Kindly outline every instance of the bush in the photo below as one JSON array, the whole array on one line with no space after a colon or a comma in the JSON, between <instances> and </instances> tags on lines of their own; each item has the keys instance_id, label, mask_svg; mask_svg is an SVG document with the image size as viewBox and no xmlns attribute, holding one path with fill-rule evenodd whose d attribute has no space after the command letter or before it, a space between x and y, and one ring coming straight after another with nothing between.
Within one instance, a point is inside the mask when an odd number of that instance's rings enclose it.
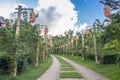
<instances>
[{"instance_id":1,"label":"bush","mask_svg":"<svg viewBox=\"0 0 120 80\"><path fill-rule=\"evenodd\" d=\"M3 75L8 74L6 75L10 74L10 61L11 57L6 55L2 55L1 57L0 55L0 74L2 75L5 74Z\"/></svg>"},{"instance_id":2,"label":"bush","mask_svg":"<svg viewBox=\"0 0 120 80\"><path fill-rule=\"evenodd\" d=\"M13 63L12 65L13 60L11 56L9 55L4 55L0 56L0 75L10 75L12 67ZM17 71L18 73L16 74L19 74L25 70L29 69L28 68L28 64L31 64L32 62L29 56L30 55L24 55L22 56L18 56L17 61Z\"/></svg>"},{"instance_id":3,"label":"bush","mask_svg":"<svg viewBox=\"0 0 120 80\"><path fill-rule=\"evenodd\" d=\"M118 54L108 54L110 55L105 55L102 57L101 58L101 63L106 64L115 64L117 59Z\"/></svg>"},{"instance_id":4,"label":"bush","mask_svg":"<svg viewBox=\"0 0 120 80\"><path fill-rule=\"evenodd\" d=\"M95 55L91 53L86 53L86 55L87 59L94 60L95 60Z\"/></svg>"},{"instance_id":5,"label":"bush","mask_svg":"<svg viewBox=\"0 0 120 80\"><path fill-rule=\"evenodd\" d=\"M24 55L22 55L18 57L17 62L17 70L18 74L19 74L24 71L28 69L29 68L28 65L32 63L30 56L31 55L26 54Z\"/></svg>"}]
</instances>

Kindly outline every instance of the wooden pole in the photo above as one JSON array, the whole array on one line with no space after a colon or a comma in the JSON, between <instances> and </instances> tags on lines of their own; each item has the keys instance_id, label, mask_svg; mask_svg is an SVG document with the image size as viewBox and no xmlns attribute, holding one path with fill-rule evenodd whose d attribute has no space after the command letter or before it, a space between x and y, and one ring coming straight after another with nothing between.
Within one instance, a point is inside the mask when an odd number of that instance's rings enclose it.
<instances>
[{"instance_id":1,"label":"wooden pole","mask_svg":"<svg viewBox=\"0 0 120 80\"><path fill-rule=\"evenodd\" d=\"M18 6L18 15L16 29L15 36L16 42L15 43L16 45L13 57L13 66L12 75L15 76L17 75L17 60L18 46L18 39L19 35L20 25L21 16L22 6Z\"/></svg>"},{"instance_id":2,"label":"wooden pole","mask_svg":"<svg viewBox=\"0 0 120 80\"><path fill-rule=\"evenodd\" d=\"M95 55L95 60L96 64L99 64L98 59L98 55L97 48L97 44L96 33L96 29L95 24L93 24L94 36L94 43Z\"/></svg>"},{"instance_id":3,"label":"wooden pole","mask_svg":"<svg viewBox=\"0 0 120 80\"><path fill-rule=\"evenodd\" d=\"M34 10L30 8L21 8L23 7L19 5L18 8L15 9L19 11L14 13L18 13L17 20L16 30L15 35L15 42L16 46L14 52L13 58L13 62L12 75L15 76L17 75L17 61L18 47L18 40L19 36L20 26L21 16L22 10Z\"/></svg>"},{"instance_id":4,"label":"wooden pole","mask_svg":"<svg viewBox=\"0 0 120 80\"><path fill-rule=\"evenodd\" d=\"M37 44L35 45L37 45L36 49L35 60L35 65L37 68L38 64L38 60L39 50L39 39L40 29L40 25L38 25L36 29L37 31Z\"/></svg>"}]
</instances>

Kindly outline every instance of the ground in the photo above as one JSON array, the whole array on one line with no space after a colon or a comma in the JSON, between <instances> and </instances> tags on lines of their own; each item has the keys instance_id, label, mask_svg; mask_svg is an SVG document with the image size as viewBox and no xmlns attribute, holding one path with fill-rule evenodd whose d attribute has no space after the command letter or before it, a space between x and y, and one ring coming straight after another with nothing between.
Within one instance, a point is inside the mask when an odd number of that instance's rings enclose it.
<instances>
[{"instance_id":1,"label":"ground","mask_svg":"<svg viewBox=\"0 0 120 80\"><path fill-rule=\"evenodd\" d=\"M60 57L65 61L67 62L75 68L77 72L81 74L83 77L84 78L76 78L78 79L74 78L71 78L67 79L69 78L62 79L59 77L60 73L60 65L61 67L60 63L57 58L53 55L52 56L53 62L49 69L39 78L36 80L109 80L109 79L100 74L98 74L98 73L93 71L90 69L89 69L86 67L82 65L76 63L63 57L59 56Z\"/></svg>"}]
</instances>

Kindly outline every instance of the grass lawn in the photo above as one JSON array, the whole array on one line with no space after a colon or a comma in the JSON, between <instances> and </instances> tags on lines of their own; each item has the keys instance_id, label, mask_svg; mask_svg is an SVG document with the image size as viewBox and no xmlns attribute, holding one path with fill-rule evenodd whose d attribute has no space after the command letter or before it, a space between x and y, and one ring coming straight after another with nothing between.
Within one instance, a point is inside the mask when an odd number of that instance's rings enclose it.
<instances>
[{"instance_id":1,"label":"grass lawn","mask_svg":"<svg viewBox=\"0 0 120 80\"><path fill-rule=\"evenodd\" d=\"M59 60L59 61L61 65L61 69L60 78L82 78L82 76L77 72L76 71L72 66L61 58L59 57L56 58Z\"/></svg>"},{"instance_id":2,"label":"grass lawn","mask_svg":"<svg viewBox=\"0 0 120 80\"><path fill-rule=\"evenodd\" d=\"M95 71L102 74L107 77L111 80L120 80L120 66L119 68L117 64L103 64L97 65L96 66L95 61L88 60L82 61L81 57L77 56L63 56L69 59L74 61L75 62L83 65L88 67L89 68L90 68Z\"/></svg>"},{"instance_id":3,"label":"grass lawn","mask_svg":"<svg viewBox=\"0 0 120 80\"><path fill-rule=\"evenodd\" d=\"M67 67L61 67L61 70L64 71L72 71L76 70L72 67L71 67L65 66Z\"/></svg>"},{"instance_id":4,"label":"grass lawn","mask_svg":"<svg viewBox=\"0 0 120 80\"><path fill-rule=\"evenodd\" d=\"M50 57L51 58L47 58L49 59L43 62L40 62L38 67L30 67L30 69L24 72L20 75L16 77L12 77L8 76L10 77L6 76L0 76L0 80L35 80L41 76L49 67L52 63L52 58Z\"/></svg>"},{"instance_id":5,"label":"grass lawn","mask_svg":"<svg viewBox=\"0 0 120 80\"><path fill-rule=\"evenodd\" d=\"M65 73L61 73L60 77L63 78L82 78L82 76L80 76L80 74L76 72L63 72Z\"/></svg>"}]
</instances>

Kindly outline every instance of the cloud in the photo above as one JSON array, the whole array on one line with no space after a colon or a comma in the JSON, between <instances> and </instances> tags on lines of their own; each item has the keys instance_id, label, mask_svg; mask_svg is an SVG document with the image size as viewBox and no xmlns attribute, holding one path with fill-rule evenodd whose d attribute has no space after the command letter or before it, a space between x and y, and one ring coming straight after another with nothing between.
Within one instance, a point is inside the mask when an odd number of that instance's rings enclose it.
<instances>
[{"instance_id":1,"label":"cloud","mask_svg":"<svg viewBox=\"0 0 120 80\"><path fill-rule=\"evenodd\" d=\"M14 5L16 1L17 0L4 0L0 1L0 7L1 5L0 10L0 16L2 16L6 18L9 18L9 14L14 11Z\"/></svg>"},{"instance_id":2,"label":"cloud","mask_svg":"<svg viewBox=\"0 0 120 80\"><path fill-rule=\"evenodd\" d=\"M70 30L68 29L73 29L75 24L76 22L77 24L77 15L78 17L77 11L74 10L75 6L71 2L70 0L39 0L39 1L38 5L36 9L39 13L39 16L37 20L37 23L44 25L47 25L49 30L49 33L53 35L60 34L64 34L64 32Z\"/></svg>"},{"instance_id":3,"label":"cloud","mask_svg":"<svg viewBox=\"0 0 120 80\"><path fill-rule=\"evenodd\" d=\"M0 16L3 16L4 18L8 18L8 19L11 18L12 15L15 15L13 14L14 12L17 12L15 11L15 8L17 8L18 7L18 5L22 5L22 7L24 7L24 8L28 8L28 6L22 3L17 3L17 0L3 0L0 4L1 7L0 7ZM11 13L12 13L12 14ZM15 16L14 17L15 17Z\"/></svg>"},{"instance_id":4,"label":"cloud","mask_svg":"<svg viewBox=\"0 0 120 80\"><path fill-rule=\"evenodd\" d=\"M84 23L79 26L81 27L76 27L75 30L75 32L84 32L86 29L88 25L87 23Z\"/></svg>"},{"instance_id":5,"label":"cloud","mask_svg":"<svg viewBox=\"0 0 120 80\"><path fill-rule=\"evenodd\" d=\"M73 29L76 23L77 23L77 19L78 15L77 11L74 10L75 6L73 4L70 0L40 0L38 1L38 5L35 9L38 13L39 11L39 17L37 19L36 23L42 24L43 25L47 25L49 29L49 34L55 35L58 34L58 35L60 34L64 34L64 32L70 30L68 29ZM18 0L2 0L0 4L1 8L0 6L0 16L2 16L6 18L10 18L10 12L11 13L16 12L14 11L18 11L14 9L18 7L18 5L22 5L22 7L24 7L28 8L28 6L26 4L22 3L18 3ZM11 16L12 16L15 18L14 14L11 14Z\"/></svg>"}]
</instances>

